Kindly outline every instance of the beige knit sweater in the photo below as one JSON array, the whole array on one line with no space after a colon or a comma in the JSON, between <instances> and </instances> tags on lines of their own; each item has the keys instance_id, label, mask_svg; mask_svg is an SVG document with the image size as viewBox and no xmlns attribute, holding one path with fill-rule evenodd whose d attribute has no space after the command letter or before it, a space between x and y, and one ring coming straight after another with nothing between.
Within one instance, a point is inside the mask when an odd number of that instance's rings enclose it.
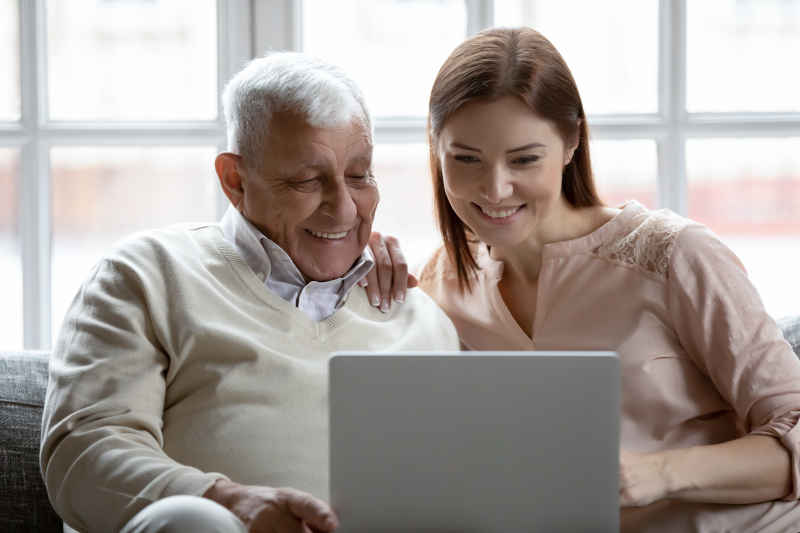
<instances>
[{"instance_id":1,"label":"beige knit sweater","mask_svg":"<svg viewBox=\"0 0 800 533\"><path fill-rule=\"evenodd\" d=\"M174 494L202 494L220 476L245 484L296 487L327 500L328 493L327 359L335 350L458 350L458 338L452 323L422 291L410 290L406 302L385 315L369 305L364 290L356 286L343 307L327 319L317 323L267 289L224 238L218 225L173 227L136 236L124 242L97 265L78 293L66 317L52 359L42 427L41 466L50 498L57 512L73 527L86 532L114 532L149 502Z\"/></svg>"}]
</instances>

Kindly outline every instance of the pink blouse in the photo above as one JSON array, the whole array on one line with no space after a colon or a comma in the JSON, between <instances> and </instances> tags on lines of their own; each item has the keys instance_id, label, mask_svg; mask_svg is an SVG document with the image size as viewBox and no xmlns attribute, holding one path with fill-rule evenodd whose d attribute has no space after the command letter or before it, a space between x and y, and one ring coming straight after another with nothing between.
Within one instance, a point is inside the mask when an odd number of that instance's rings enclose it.
<instances>
[{"instance_id":1,"label":"pink blouse","mask_svg":"<svg viewBox=\"0 0 800 533\"><path fill-rule=\"evenodd\" d=\"M800 363L772 318L767 314L740 261L708 228L665 210L651 212L636 202L628 202L616 217L586 236L544 246L531 338L521 329L505 305L497 285L503 274L503 263L492 259L484 245L476 245L475 256L480 267L471 292L460 294L456 274L443 249L439 250L421 272L421 286L447 313L456 326L465 350L615 350L619 354L622 377L621 448L631 451L646 452L725 442L749 433L776 436L792 457L793 492L784 500L750 505L697 504L666 501L622 512L622 531L735 531L800 532Z\"/></svg>"}]
</instances>

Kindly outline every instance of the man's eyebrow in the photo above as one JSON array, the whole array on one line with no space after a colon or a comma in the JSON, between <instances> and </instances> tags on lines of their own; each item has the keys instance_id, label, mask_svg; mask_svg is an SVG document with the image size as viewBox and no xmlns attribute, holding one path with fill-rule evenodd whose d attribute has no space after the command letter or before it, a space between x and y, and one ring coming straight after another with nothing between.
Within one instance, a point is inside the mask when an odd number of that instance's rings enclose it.
<instances>
[{"instance_id":1,"label":"man's eyebrow","mask_svg":"<svg viewBox=\"0 0 800 533\"><path fill-rule=\"evenodd\" d=\"M371 166L372 162L372 158L365 155L360 155L352 158L349 162L351 164L363 164L367 166Z\"/></svg>"},{"instance_id":2,"label":"man's eyebrow","mask_svg":"<svg viewBox=\"0 0 800 533\"><path fill-rule=\"evenodd\" d=\"M291 179L295 177L299 174L307 170L316 170L320 172L323 172L327 170L327 165L321 162L309 162L307 163L301 163L291 168L286 170L280 174L280 177L284 179Z\"/></svg>"}]
</instances>

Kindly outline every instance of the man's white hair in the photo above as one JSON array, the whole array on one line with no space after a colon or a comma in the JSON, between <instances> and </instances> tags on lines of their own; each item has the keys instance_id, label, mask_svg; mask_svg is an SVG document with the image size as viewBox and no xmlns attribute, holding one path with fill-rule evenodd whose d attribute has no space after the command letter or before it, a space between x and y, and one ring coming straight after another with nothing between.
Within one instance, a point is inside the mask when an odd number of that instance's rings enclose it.
<instances>
[{"instance_id":1,"label":"man's white hair","mask_svg":"<svg viewBox=\"0 0 800 533\"><path fill-rule=\"evenodd\" d=\"M305 116L309 124L315 127L330 127L345 124L355 118L361 118L368 132L372 135L372 121L362 93L353 80L340 68L308 55L294 52L273 52L251 61L226 84L222 97L223 107L227 130L228 151L241 155L248 168L260 169L264 156L263 152L273 112L293 111Z\"/></svg>"}]
</instances>

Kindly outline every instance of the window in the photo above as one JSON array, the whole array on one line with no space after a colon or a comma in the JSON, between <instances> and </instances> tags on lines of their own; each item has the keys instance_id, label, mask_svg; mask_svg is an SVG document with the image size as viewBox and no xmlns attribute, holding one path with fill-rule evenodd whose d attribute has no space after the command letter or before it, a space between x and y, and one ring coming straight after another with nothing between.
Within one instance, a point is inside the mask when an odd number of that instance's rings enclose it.
<instances>
[{"instance_id":1,"label":"window","mask_svg":"<svg viewBox=\"0 0 800 533\"><path fill-rule=\"evenodd\" d=\"M1 0L0 5L0 70L3 74L0 78L0 121L6 122L19 120L20 114L20 84L19 75L20 71L19 58L20 41L19 36L19 13L17 3L11 0Z\"/></svg>"},{"instance_id":2,"label":"window","mask_svg":"<svg viewBox=\"0 0 800 533\"><path fill-rule=\"evenodd\" d=\"M251 56L250 2L246 0L77 0L66 3L58 0L0 0L0 64L5 75L0 78L0 274L11 283L11 296L4 298L0 313L0 348L50 348L68 305L93 264L116 241L132 232L177 222L217 220L226 204L213 171L214 156L225 147L225 131L218 104L221 85Z\"/></svg>"},{"instance_id":3,"label":"window","mask_svg":"<svg viewBox=\"0 0 800 533\"><path fill-rule=\"evenodd\" d=\"M542 31L562 53L576 78L589 118L593 167L600 196L612 206L634 197L650 208L666 207L707 224L740 256L771 314L776 317L797 312L797 293L785 289L796 285L792 268L800 251L800 229L797 222L800 172L796 155L800 120L800 70L792 67L800 55L800 2L780 0L612 0L601 2L582 0L350 0L334 3L321 0L303 0L302 5L287 3L256 11L256 49L281 48L304 49L344 66L362 87L376 117L375 167L383 192L375 229L399 236L411 264L420 264L439 242L432 209L425 131L425 94L445 57L461 39L487 27L529 25Z\"/></svg>"},{"instance_id":4,"label":"window","mask_svg":"<svg viewBox=\"0 0 800 533\"><path fill-rule=\"evenodd\" d=\"M19 233L19 204L18 197L19 151L11 148L0 148L0 277L3 281L3 304L0 308L0 338L5 346L22 347L23 328L21 311L23 303L22 292L22 276L21 251Z\"/></svg>"},{"instance_id":5,"label":"window","mask_svg":"<svg viewBox=\"0 0 800 533\"><path fill-rule=\"evenodd\" d=\"M114 241L135 230L191 219L217 219L227 203L215 182L210 161L226 141L218 104L221 85L249 58L268 49L303 49L342 65L362 87L375 117L375 170L383 193L375 229L398 236L411 265L420 265L439 243L433 212L425 131L428 92L438 69L451 50L467 36L492 25L529 25L541 30L560 49L575 75L589 115L594 170L600 195L612 206L634 197L651 208L666 207L707 224L739 255L773 316L797 313L794 266L800 258L800 189L800 70L792 67L800 55L800 2L783 0L495 0L73 0L0 0L0 173L0 272L12 287L0 308L0 348L48 348L68 303L92 262ZM152 201L168 181L172 188Z\"/></svg>"}]
</instances>

